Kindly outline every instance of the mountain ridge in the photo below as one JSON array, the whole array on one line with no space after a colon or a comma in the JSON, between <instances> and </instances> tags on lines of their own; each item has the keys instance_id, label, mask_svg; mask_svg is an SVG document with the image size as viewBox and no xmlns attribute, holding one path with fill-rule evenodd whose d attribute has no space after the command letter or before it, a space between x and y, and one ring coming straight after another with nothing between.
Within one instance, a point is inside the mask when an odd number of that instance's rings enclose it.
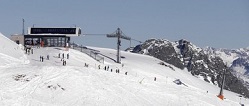
<instances>
[{"instance_id":1,"label":"mountain ridge","mask_svg":"<svg viewBox=\"0 0 249 106\"><path fill-rule=\"evenodd\" d=\"M227 67L226 62L224 62L222 58L225 58L214 53L216 52L214 48L209 48L210 50L203 49L199 47L184 39L179 40L174 42L164 39L150 39L148 40L147 40L142 44L134 48L133 52L143 54L150 55L157 58L161 60L169 63L177 67L182 69L185 68L194 76L200 77L201 78L205 81L209 83L211 83L218 86L221 86L222 79L221 77L224 70L226 70L226 82L225 89L227 89L237 93L242 94L248 97L249 97L249 92L248 90L240 79L233 74L233 70L230 69L230 67ZM228 54L231 52L226 52L224 53ZM220 52L223 53L225 52Z\"/></svg>"}]
</instances>

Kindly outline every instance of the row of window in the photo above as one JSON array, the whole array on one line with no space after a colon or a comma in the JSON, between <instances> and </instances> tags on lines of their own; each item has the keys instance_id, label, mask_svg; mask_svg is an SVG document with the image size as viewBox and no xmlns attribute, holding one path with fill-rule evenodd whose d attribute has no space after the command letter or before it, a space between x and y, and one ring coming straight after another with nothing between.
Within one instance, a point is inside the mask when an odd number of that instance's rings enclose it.
<instances>
[{"instance_id":1,"label":"row of window","mask_svg":"<svg viewBox=\"0 0 249 106\"><path fill-rule=\"evenodd\" d=\"M31 28L31 34L76 34L76 28Z\"/></svg>"}]
</instances>

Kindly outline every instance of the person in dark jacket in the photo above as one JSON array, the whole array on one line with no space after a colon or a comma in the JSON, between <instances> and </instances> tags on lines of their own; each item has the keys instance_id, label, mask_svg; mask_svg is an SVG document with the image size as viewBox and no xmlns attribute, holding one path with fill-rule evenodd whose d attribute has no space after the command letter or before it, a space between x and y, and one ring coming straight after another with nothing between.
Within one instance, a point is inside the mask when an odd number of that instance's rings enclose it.
<instances>
[{"instance_id":1,"label":"person in dark jacket","mask_svg":"<svg viewBox=\"0 0 249 106\"><path fill-rule=\"evenodd\" d=\"M41 60L43 63L44 58L42 55Z\"/></svg>"},{"instance_id":2,"label":"person in dark jacket","mask_svg":"<svg viewBox=\"0 0 249 106\"><path fill-rule=\"evenodd\" d=\"M65 60L61 60L64 62L62 62L64 67L65 65Z\"/></svg>"}]
</instances>

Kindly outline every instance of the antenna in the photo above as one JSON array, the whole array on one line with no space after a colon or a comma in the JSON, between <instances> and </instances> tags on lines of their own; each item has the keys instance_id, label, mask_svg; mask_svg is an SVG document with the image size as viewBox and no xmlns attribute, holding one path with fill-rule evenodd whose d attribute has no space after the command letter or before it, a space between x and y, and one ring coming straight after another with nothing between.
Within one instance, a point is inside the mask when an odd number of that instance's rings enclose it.
<instances>
[{"instance_id":1,"label":"antenna","mask_svg":"<svg viewBox=\"0 0 249 106\"><path fill-rule=\"evenodd\" d=\"M24 27L25 20L23 19L22 18L23 23L22 34L23 36L25 34Z\"/></svg>"}]
</instances>

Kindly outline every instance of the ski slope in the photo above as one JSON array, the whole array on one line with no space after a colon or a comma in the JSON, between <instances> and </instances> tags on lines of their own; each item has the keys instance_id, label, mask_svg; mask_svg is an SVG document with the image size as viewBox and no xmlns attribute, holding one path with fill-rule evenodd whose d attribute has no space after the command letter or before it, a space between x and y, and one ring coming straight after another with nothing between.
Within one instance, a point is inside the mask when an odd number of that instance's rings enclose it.
<instances>
[{"instance_id":1,"label":"ski slope","mask_svg":"<svg viewBox=\"0 0 249 106\"><path fill-rule=\"evenodd\" d=\"M23 53L21 46L17 45L16 43L12 41L9 38L5 37L1 32L0 34L0 61L1 59L0 63L0 67L5 66L9 66L7 65L14 64L27 63L29 62L25 60L27 60L24 54Z\"/></svg>"},{"instance_id":2,"label":"ski slope","mask_svg":"<svg viewBox=\"0 0 249 106\"><path fill-rule=\"evenodd\" d=\"M87 55L76 50L70 49L68 51L64 48L49 47L41 48L33 48L34 53L29 55L24 53L24 51L16 52L15 49L10 49L9 52L2 52L3 48L0 46L1 52L0 59L0 63L8 61L8 65L1 65L0 70L0 106L73 106L97 105L106 106L152 106L150 105L159 106L240 106L240 102L246 105L249 105L249 100L245 98L240 98L238 94L225 90L224 95L226 99L222 100L216 97L219 92L219 88L211 84L205 82L193 76L185 70L179 69L167 63L160 65L161 61L153 57L145 55L131 53L122 51L121 54L122 58L121 63L123 64L118 64L112 61L116 59L116 51L112 49L92 47L87 47L99 51L98 53L105 57L104 63L100 63ZM62 65L61 58L58 58L58 53L63 54L69 54L69 59L65 59L67 62L66 66ZM184 84L178 85L172 82L179 78ZM40 56L44 56L44 62L40 62ZM103 70L105 66L109 66L109 70ZM8 48L12 48L17 45L8 45ZM49 60L45 59L48 54L50 56ZM120 73L115 72L116 69L120 69ZM85 67L85 63L90 66ZM153 80L156 76L156 81ZM126 71L128 74L124 75Z\"/></svg>"}]
</instances>

